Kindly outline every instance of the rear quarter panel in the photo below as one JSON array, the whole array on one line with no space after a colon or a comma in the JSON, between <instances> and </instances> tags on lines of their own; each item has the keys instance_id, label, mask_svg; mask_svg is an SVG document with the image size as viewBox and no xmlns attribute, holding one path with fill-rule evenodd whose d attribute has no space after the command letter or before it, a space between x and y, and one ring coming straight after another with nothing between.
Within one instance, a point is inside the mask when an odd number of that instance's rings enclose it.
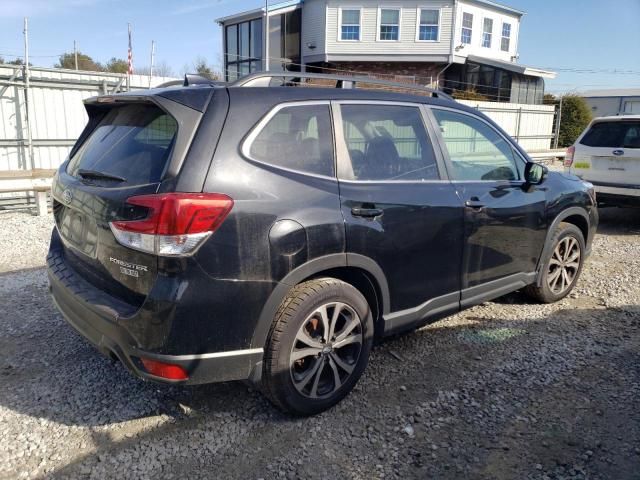
<instances>
[{"instance_id":1,"label":"rear quarter panel","mask_svg":"<svg viewBox=\"0 0 640 480\"><path fill-rule=\"evenodd\" d=\"M244 158L241 152L242 143L255 124L273 107L273 101L253 102L241 97L242 91L230 94L230 107L211 167L204 182L204 191L224 193L234 199L234 206L224 223L202 247L194 258L202 275L198 288L207 306L199 310L200 320L220 334L224 349L240 342L246 348L251 341L262 310L275 287L294 269L314 259L335 254L343 254L345 250L345 236L344 223L340 209L338 184L336 179L288 171Z\"/></svg>"}]
</instances>

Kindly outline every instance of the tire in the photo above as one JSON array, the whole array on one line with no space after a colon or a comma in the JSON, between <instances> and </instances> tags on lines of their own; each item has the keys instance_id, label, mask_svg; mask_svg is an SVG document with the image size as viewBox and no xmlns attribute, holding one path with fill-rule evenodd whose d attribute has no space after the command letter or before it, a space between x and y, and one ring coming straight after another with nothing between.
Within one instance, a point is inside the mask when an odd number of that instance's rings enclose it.
<instances>
[{"instance_id":1,"label":"tire","mask_svg":"<svg viewBox=\"0 0 640 480\"><path fill-rule=\"evenodd\" d=\"M362 294L350 284L331 278L321 278L304 282L294 287L279 307L268 336L263 365L262 385L264 393L272 403L285 412L302 416L313 415L328 409L340 401L352 390L366 367L373 340L373 320L370 307ZM335 327L332 340L332 326Z\"/></svg>"},{"instance_id":2,"label":"tire","mask_svg":"<svg viewBox=\"0 0 640 480\"><path fill-rule=\"evenodd\" d=\"M582 232L577 226L567 223L560 223L550 240L551 247L545 257L541 266L536 283L525 288L525 293L537 301L544 303L551 303L556 302L567 296L575 286L582 270L585 258L585 242ZM578 258L574 258L577 252Z\"/></svg>"}]
</instances>

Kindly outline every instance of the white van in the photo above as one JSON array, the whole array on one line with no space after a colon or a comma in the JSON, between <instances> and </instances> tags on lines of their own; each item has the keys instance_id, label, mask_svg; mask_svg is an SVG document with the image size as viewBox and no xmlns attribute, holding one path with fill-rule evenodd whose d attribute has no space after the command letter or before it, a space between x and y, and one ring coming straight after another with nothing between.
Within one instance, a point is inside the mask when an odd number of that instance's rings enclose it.
<instances>
[{"instance_id":1,"label":"white van","mask_svg":"<svg viewBox=\"0 0 640 480\"><path fill-rule=\"evenodd\" d=\"M597 193L598 203L605 205L628 206L640 206L640 115L615 116L595 118L572 146L568 149L564 164L566 170L592 183Z\"/></svg>"}]
</instances>

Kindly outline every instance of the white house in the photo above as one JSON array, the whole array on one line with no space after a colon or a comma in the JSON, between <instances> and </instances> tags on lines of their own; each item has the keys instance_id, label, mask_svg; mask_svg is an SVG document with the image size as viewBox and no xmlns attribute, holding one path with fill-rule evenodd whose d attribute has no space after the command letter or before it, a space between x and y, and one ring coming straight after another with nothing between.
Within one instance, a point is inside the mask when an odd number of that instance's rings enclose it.
<instances>
[{"instance_id":1,"label":"white house","mask_svg":"<svg viewBox=\"0 0 640 480\"><path fill-rule=\"evenodd\" d=\"M269 6L269 68L297 71L303 69L326 72L353 72L413 81L423 84L436 84L448 91L474 91L491 100L525 103L542 103L544 91L544 78L555 78L555 73L518 64L518 38L520 23L525 12L487 0L294 0ZM263 43L264 8L216 19L222 27L226 75L228 81L264 68Z\"/></svg>"}]
</instances>

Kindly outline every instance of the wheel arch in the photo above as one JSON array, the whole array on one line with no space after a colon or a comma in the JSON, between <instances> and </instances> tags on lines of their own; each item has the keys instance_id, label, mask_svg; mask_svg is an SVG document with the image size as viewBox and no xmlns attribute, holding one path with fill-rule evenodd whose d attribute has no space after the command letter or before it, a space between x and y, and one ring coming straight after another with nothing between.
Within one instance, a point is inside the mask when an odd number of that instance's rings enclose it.
<instances>
[{"instance_id":1,"label":"wheel arch","mask_svg":"<svg viewBox=\"0 0 640 480\"><path fill-rule=\"evenodd\" d=\"M389 289L386 277L378 264L368 257L358 254L342 253L328 255L314 259L294 269L279 282L269 297L262 310L255 329L251 343L252 347L261 348L265 346L268 334L275 315L280 305L292 287L307 280L326 276L336 278L351 284L363 294L372 309L375 327L377 332L383 315L389 313L390 305Z\"/></svg>"},{"instance_id":2,"label":"wheel arch","mask_svg":"<svg viewBox=\"0 0 640 480\"><path fill-rule=\"evenodd\" d=\"M551 245L551 239L555 230L556 230L560 223L564 222L573 224L581 230L586 245L589 239L590 223L588 212L583 208L574 206L561 211L554 219L548 228L542 253L539 258L536 271L538 274L538 283L540 280L540 270L543 265L543 260L549 253L553 245Z\"/></svg>"}]
</instances>

